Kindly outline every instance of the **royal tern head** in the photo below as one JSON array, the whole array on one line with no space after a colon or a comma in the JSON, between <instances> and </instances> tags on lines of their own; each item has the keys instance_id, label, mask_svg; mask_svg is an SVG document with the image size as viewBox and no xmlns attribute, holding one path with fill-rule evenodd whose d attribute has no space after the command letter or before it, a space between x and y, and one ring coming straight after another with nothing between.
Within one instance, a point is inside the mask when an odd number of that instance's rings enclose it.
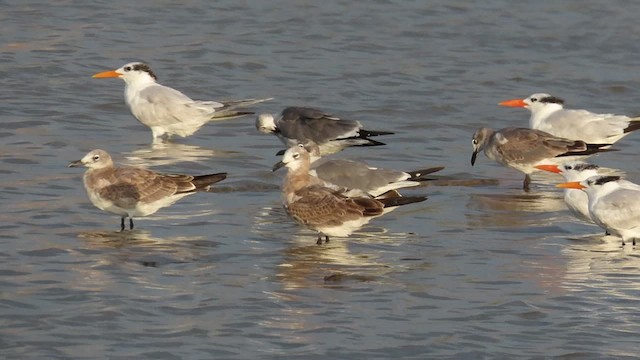
<instances>
[{"instance_id":1,"label":"royal tern head","mask_svg":"<svg viewBox=\"0 0 640 360\"><path fill-rule=\"evenodd\" d=\"M264 113L257 116L255 125L257 130L262 133L271 134L275 133L277 130L274 117L272 114Z\"/></svg>"},{"instance_id":2,"label":"royal tern head","mask_svg":"<svg viewBox=\"0 0 640 360\"><path fill-rule=\"evenodd\" d=\"M472 167L475 164L478 153L483 150L489 140L489 138L493 135L495 131L491 129L487 128L479 128L474 134L472 139L472 143L473 151L471 159L471 163Z\"/></svg>"},{"instance_id":3,"label":"royal tern head","mask_svg":"<svg viewBox=\"0 0 640 360\"><path fill-rule=\"evenodd\" d=\"M111 157L105 150L95 149L86 154L82 159L74 161L69 163L68 167L77 167L84 166L93 169L98 169L105 168L113 166L113 162Z\"/></svg>"},{"instance_id":4,"label":"royal tern head","mask_svg":"<svg viewBox=\"0 0 640 360\"><path fill-rule=\"evenodd\" d=\"M579 181L567 182L556 185L556 187L560 188L579 189L586 191L588 193L593 192L597 192L605 188L615 188L618 186L618 182L622 178L619 176L611 176L595 175L597 176L592 176L585 180Z\"/></svg>"},{"instance_id":5,"label":"royal tern head","mask_svg":"<svg viewBox=\"0 0 640 360\"><path fill-rule=\"evenodd\" d=\"M557 108L562 108L564 105L564 100L546 93L538 93L530 95L528 98L522 99L514 99L503 101L498 104L502 106L513 107L521 107L529 109L532 112L536 112L540 110L540 109L552 107Z\"/></svg>"},{"instance_id":6,"label":"royal tern head","mask_svg":"<svg viewBox=\"0 0 640 360\"><path fill-rule=\"evenodd\" d=\"M540 170L557 173L563 176L567 182L577 182L585 180L590 177L598 175L599 166L577 161L575 162L567 162L560 165L536 165L534 167Z\"/></svg>"},{"instance_id":7,"label":"royal tern head","mask_svg":"<svg viewBox=\"0 0 640 360\"><path fill-rule=\"evenodd\" d=\"M92 78L122 78L127 84L139 82L147 82L151 81L153 82L157 81L157 77L147 64L140 62L131 62L115 70L106 71L94 74Z\"/></svg>"},{"instance_id":8,"label":"royal tern head","mask_svg":"<svg viewBox=\"0 0 640 360\"><path fill-rule=\"evenodd\" d=\"M308 168L310 161L310 157L309 153L305 148L303 144L299 144L291 147L285 151L282 161L279 162L273 166L273 172L284 166L286 166L290 171L294 171L302 167L306 164Z\"/></svg>"}]
</instances>

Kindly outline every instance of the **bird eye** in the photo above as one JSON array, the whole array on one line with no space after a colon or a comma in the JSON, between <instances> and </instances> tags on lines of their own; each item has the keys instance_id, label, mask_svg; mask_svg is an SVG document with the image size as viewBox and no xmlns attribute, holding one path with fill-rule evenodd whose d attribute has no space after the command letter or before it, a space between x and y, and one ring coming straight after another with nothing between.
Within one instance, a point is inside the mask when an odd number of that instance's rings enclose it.
<instances>
[{"instance_id":1,"label":"bird eye","mask_svg":"<svg viewBox=\"0 0 640 360\"><path fill-rule=\"evenodd\" d=\"M572 168L572 166L568 165L564 167L566 168L564 169L571 170Z\"/></svg>"},{"instance_id":2,"label":"bird eye","mask_svg":"<svg viewBox=\"0 0 640 360\"><path fill-rule=\"evenodd\" d=\"M478 140L476 139L472 139L472 143L473 145L477 145L478 144Z\"/></svg>"},{"instance_id":3,"label":"bird eye","mask_svg":"<svg viewBox=\"0 0 640 360\"><path fill-rule=\"evenodd\" d=\"M304 148L304 144L298 144L298 147L303 148Z\"/></svg>"},{"instance_id":4,"label":"bird eye","mask_svg":"<svg viewBox=\"0 0 640 360\"><path fill-rule=\"evenodd\" d=\"M131 71L132 69L132 67L131 66L127 66L123 69L126 71Z\"/></svg>"},{"instance_id":5,"label":"bird eye","mask_svg":"<svg viewBox=\"0 0 640 360\"><path fill-rule=\"evenodd\" d=\"M93 157L93 161L98 161L100 158L100 156L98 155L94 155Z\"/></svg>"},{"instance_id":6,"label":"bird eye","mask_svg":"<svg viewBox=\"0 0 640 360\"><path fill-rule=\"evenodd\" d=\"M531 100L530 98L531 102L536 102L539 100L536 98L531 98Z\"/></svg>"}]
</instances>

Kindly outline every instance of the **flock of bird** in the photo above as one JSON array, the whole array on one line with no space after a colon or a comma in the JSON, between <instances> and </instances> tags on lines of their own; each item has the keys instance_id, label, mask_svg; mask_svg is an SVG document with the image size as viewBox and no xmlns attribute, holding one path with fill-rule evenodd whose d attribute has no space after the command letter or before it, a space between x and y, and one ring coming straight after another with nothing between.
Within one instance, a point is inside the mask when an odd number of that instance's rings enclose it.
<instances>
[{"instance_id":1,"label":"flock of bird","mask_svg":"<svg viewBox=\"0 0 640 360\"><path fill-rule=\"evenodd\" d=\"M403 171L375 168L356 161L322 158L352 146L377 146L385 144L373 138L393 133L364 129L359 121L343 119L313 108L303 107L287 107L278 116L259 114L256 120L256 129L263 133L276 135L288 148L280 153L282 160L273 167L273 172L282 166L288 169L282 187L283 205L288 215L298 223L317 232L317 244L328 242L330 236L346 237L374 218L400 206L425 201L427 196L402 196L397 189L418 185L432 179L428 176L444 168L435 167L413 171ZM566 181L556 186L565 189L565 201L571 212L581 219L595 223L611 234L622 238L622 246L640 236L640 186L612 175L603 174L597 166L581 162L584 158L597 153L615 151L611 146L631 132L640 128L640 118L609 114L598 114L583 110L564 109L564 102L557 97L541 93L529 97L501 102L502 106L526 108L532 112L528 127L498 129L480 128L473 135L471 164L475 165L478 153L482 151L488 158L525 174L523 189L529 191L532 172L543 170L561 174ZM198 176L159 173L142 168L126 166L116 167L110 155L105 150L95 149L81 159L70 163L70 167L85 166L84 185L90 200L97 208L121 217L121 231L126 230L125 221L129 217L129 229L134 229L133 218L147 216L195 192L208 190L210 186L226 178L226 172ZM251 99L232 101L197 101L172 88L158 84L156 76L148 65L140 62L131 62L115 70L96 73L93 78L122 78L125 83L125 101L134 117L151 129L154 143L175 136L185 137L191 135L207 123L254 114L243 108L272 99Z\"/></svg>"}]
</instances>

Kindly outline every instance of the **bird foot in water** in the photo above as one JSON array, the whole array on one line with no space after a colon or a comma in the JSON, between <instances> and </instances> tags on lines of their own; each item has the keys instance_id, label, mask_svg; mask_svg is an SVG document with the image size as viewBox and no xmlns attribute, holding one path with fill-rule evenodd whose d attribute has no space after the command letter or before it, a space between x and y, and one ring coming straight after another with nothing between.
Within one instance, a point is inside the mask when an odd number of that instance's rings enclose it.
<instances>
[{"instance_id":1,"label":"bird foot in water","mask_svg":"<svg viewBox=\"0 0 640 360\"><path fill-rule=\"evenodd\" d=\"M121 218L121 227L120 232L124 232L126 228L125 223L125 217ZM134 224L132 218L129 218L129 230L133 230L134 228Z\"/></svg>"},{"instance_id":2,"label":"bird foot in water","mask_svg":"<svg viewBox=\"0 0 640 360\"><path fill-rule=\"evenodd\" d=\"M322 240L322 235L320 234L319 233L316 244L318 245L322 245L323 241ZM325 244L329 242L329 237L325 235L325 240L324 242Z\"/></svg>"},{"instance_id":3,"label":"bird foot in water","mask_svg":"<svg viewBox=\"0 0 640 360\"><path fill-rule=\"evenodd\" d=\"M525 192L529 192L530 191L530 187L531 179L529 175L526 175L524 180L523 183L523 189Z\"/></svg>"}]
</instances>

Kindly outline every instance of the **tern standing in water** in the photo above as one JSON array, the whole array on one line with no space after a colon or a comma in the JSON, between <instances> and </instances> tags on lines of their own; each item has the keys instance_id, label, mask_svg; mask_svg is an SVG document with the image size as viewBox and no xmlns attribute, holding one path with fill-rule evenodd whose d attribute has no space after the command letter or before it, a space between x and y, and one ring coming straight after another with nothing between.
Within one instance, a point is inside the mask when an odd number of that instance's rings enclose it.
<instances>
[{"instance_id":1,"label":"tern standing in water","mask_svg":"<svg viewBox=\"0 0 640 360\"><path fill-rule=\"evenodd\" d=\"M182 137L190 136L201 128L205 124L209 122L229 119L252 114L253 112L237 110L243 107L272 99L252 99L228 101L203 101L193 100L178 90L159 84L155 74L148 65L140 62L133 62L124 65L118 69L94 74L92 78L122 78L125 82L125 101L134 117L152 130L154 141L165 136L170 137L174 135Z\"/></svg>"},{"instance_id":2,"label":"tern standing in water","mask_svg":"<svg viewBox=\"0 0 640 360\"><path fill-rule=\"evenodd\" d=\"M514 99L501 102L500 106L527 108L531 113L529 124L530 128L547 132L555 136L576 140L581 140L587 143L598 144L613 144L631 132L640 129L640 117L632 118L624 115L606 114L600 114L580 109L564 109L564 101L557 97L544 93L536 93L524 99Z\"/></svg>"}]
</instances>

